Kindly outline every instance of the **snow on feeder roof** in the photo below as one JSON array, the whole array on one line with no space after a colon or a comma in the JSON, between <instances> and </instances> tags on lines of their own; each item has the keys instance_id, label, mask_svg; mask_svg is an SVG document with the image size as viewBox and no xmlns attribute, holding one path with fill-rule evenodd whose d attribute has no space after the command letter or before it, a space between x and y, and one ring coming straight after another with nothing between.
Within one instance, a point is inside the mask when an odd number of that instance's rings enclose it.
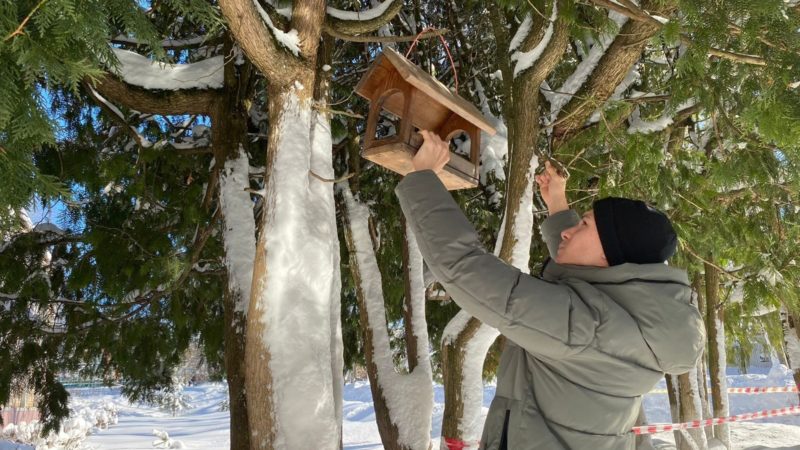
<instances>
[{"instance_id":1,"label":"snow on feeder roof","mask_svg":"<svg viewBox=\"0 0 800 450\"><path fill-rule=\"evenodd\" d=\"M422 143L422 137L414 131L422 129L434 131L444 140L449 141L463 132L470 138L469 160L451 152L450 161L439 176L445 186L450 190L478 187L480 152L480 130L494 136L496 130L471 103L451 91L440 82L388 46L377 58L356 87L356 92L371 102L364 142L363 157L403 176L413 170L411 160ZM390 123L393 116L399 123Z\"/></svg>"}]
</instances>

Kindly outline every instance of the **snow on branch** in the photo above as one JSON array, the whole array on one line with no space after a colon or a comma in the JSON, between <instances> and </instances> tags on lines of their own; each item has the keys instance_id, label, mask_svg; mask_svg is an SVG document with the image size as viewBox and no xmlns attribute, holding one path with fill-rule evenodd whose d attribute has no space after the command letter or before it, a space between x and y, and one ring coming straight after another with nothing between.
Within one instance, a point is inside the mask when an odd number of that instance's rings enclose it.
<instances>
[{"instance_id":1,"label":"snow on branch","mask_svg":"<svg viewBox=\"0 0 800 450\"><path fill-rule=\"evenodd\" d=\"M673 123L673 119L670 108L665 109L661 116L654 120L650 121L645 121L641 120L639 106L637 106L631 114L629 121L628 135L638 133L647 134L665 129ZM676 107L674 111L682 111L692 107L697 103L695 99L689 99Z\"/></svg>"},{"instance_id":2,"label":"snow on branch","mask_svg":"<svg viewBox=\"0 0 800 450\"><path fill-rule=\"evenodd\" d=\"M617 36L618 32L611 33L603 33L599 38L592 46L588 53L578 65L573 73L569 76L558 90L554 93L550 104L551 114L551 122L555 121L564 105L566 105L574 95L586 81ZM610 10L608 17L617 25L618 31L625 23L629 19L625 16Z\"/></svg>"},{"instance_id":3,"label":"snow on branch","mask_svg":"<svg viewBox=\"0 0 800 450\"><path fill-rule=\"evenodd\" d=\"M530 14L528 14L520 25L510 43L509 48L509 52L512 52L518 48L530 32L532 24L532 18Z\"/></svg>"},{"instance_id":4,"label":"snow on branch","mask_svg":"<svg viewBox=\"0 0 800 450\"><path fill-rule=\"evenodd\" d=\"M554 31L554 25L558 14L557 2L554 2L552 12L548 21L548 25L544 35L539 43L532 49L526 52L516 51L511 55L511 60L516 62L514 69L514 77L533 66L544 51L549 43ZM512 38L512 43L520 42L515 45L519 45L528 36L519 37L519 33Z\"/></svg>"},{"instance_id":5,"label":"snow on branch","mask_svg":"<svg viewBox=\"0 0 800 450\"><path fill-rule=\"evenodd\" d=\"M377 5L362 11L352 12L354 11L346 11L331 7L327 7L327 14L340 20L353 21L363 21L376 19L383 15L396 0L386 0Z\"/></svg>"},{"instance_id":6,"label":"snow on branch","mask_svg":"<svg viewBox=\"0 0 800 450\"><path fill-rule=\"evenodd\" d=\"M224 60L223 56L217 56L194 63L173 65L156 62L134 52L121 49L112 48L120 63L119 75L126 83L148 89L165 90L194 89L214 89L221 88L223 84L223 68Z\"/></svg>"},{"instance_id":7,"label":"snow on branch","mask_svg":"<svg viewBox=\"0 0 800 450\"><path fill-rule=\"evenodd\" d=\"M116 121L123 125L141 147L145 148L149 148L153 146L153 143L144 136L140 134L136 128L128 123L124 113L112 103L106 99L91 86L88 86L91 94L94 98L100 102L102 107L112 113L117 120Z\"/></svg>"},{"instance_id":8,"label":"snow on branch","mask_svg":"<svg viewBox=\"0 0 800 450\"><path fill-rule=\"evenodd\" d=\"M285 32L275 27L269 15L261 6L257 0L252 0L254 5L262 19L269 29L270 31L277 41L296 56L298 56L300 51L298 30L293 29L288 32Z\"/></svg>"}]
</instances>

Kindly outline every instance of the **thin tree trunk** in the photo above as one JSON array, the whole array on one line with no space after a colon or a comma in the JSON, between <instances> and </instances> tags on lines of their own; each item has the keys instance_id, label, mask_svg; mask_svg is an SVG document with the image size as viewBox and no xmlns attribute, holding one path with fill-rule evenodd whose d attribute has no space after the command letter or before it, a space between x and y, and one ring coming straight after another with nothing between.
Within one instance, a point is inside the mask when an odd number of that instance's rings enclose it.
<instances>
[{"instance_id":1,"label":"thin tree trunk","mask_svg":"<svg viewBox=\"0 0 800 450\"><path fill-rule=\"evenodd\" d=\"M709 368L711 383L712 400L714 417L725 417L729 416L727 382L725 371L726 365L724 329L724 311L719 296L719 269L705 262L705 285L707 308L706 325L708 340ZM728 424L714 425L714 436L724 444L726 448L730 448L730 434Z\"/></svg>"},{"instance_id":2,"label":"thin tree trunk","mask_svg":"<svg viewBox=\"0 0 800 450\"><path fill-rule=\"evenodd\" d=\"M411 372L417 367L419 358L418 350L419 338L415 331L415 323L414 316L417 311L415 311L413 301L413 290L418 287L413 284L422 282L422 280L416 280L412 272L410 252L419 251L415 248L409 248L409 233L411 233L406 223L405 216L402 219L403 231L403 250L402 254L404 273L404 299L403 318L405 334L405 342L408 371Z\"/></svg>"},{"instance_id":3,"label":"thin tree trunk","mask_svg":"<svg viewBox=\"0 0 800 450\"><path fill-rule=\"evenodd\" d=\"M674 375L666 374L665 377L667 387L672 423L681 423L681 418L680 397L678 391L679 382L678 381L678 377ZM681 448L683 437L678 429L673 431L676 447Z\"/></svg>"},{"instance_id":4,"label":"thin tree trunk","mask_svg":"<svg viewBox=\"0 0 800 450\"><path fill-rule=\"evenodd\" d=\"M788 366L793 372L793 377L796 385L800 387L800 318L797 314L792 314L785 305L781 306L780 314L784 336L784 352Z\"/></svg>"},{"instance_id":5,"label":"thin tree trunk","mask_svg":"<svg viewBox=\"0 0 800 450\"><path fill-rule=\"evenodd\" d=\"M702 418L707 419L713 417L710 410L708 398L707 365L706 360L707 354L704 348L702 355L698 361L697 377L702 409ZM702 276L698 273L693 279L692 286L693 292L697 301L697 306L702 318L707 316L707 306L704 292L703 291L703 281ZM714 430L712 426L704 427L707 439L714 437Z\"/></svg>"},{"instance_id":6,"label":"thin tree trunk","mask_svg":"<svg viewBox=\"0 0 800 450\"><path fill-rule=\"evenodd\" d=\"M679 388L680 399L679 403L680 407L680 422L686 422L701 419L702 415L700 397L697 384L697 367L688 372L677 377ZM704 429L696 429L687 430L685 437L682 442L682 446L677 450L707 450L708 444Z\"/></svg>"},{"instance_id":7,"label":"thin tree trunk","mask_svg":"<svg viewBox=\"0 0 800 450\"><path fill-rule=\"evenodd\" d=\"M250 446L250 437L245 390L244 354L245 350L244 320L240 313L235 312L235 306L238 300L233 292L227 289L224 303L225 329L225 362L226 378L228 383L229 395L230 427L230 450L248 450Z\"/></svg>"},{"instance_id":8,"label":"thin tree trunk","mask_svg":"<svg viewBox=\"0 0 800 450\"><path fill-rule=\"evenodd\" d=\"M250 433L246 399L244 370L246 313L249 299L255 249L255 222L250 194L243 189L249 188L249 161L243 146L247 143L247 114L241 102L242 96L247 94L249 66L245 65L238 68L231 63L224 66L224 93L215 105L212 115L212 144L219 181L219 206L223 212L223 239L225 247L226 277L228 281L224 304L225 328L225 367L229 390L230 422L230 443L232 450L250 449ZM230 54L233 50L233 40L227 35L224 44L224 54Z\"/></svg>"}]
</instances>

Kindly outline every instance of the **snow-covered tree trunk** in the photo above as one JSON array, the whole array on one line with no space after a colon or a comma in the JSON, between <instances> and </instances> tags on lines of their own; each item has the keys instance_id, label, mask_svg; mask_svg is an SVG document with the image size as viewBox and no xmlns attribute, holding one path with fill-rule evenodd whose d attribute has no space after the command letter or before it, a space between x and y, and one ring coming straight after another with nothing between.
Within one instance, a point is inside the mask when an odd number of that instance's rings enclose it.
<instances>
[{"instance_id":1,"label":"snow-covered tree trunk","mask_svg":"<svg viewBox=\"0 0 800 450\"><path fill-rule=\"evenodd\" d=\"M514 81L506 84L506 98L510 100L508 123L510 164L504 218L494 252L502 259L523 271L528 271L533 223L533 173L539 162L533 151L537 144L539 131L538 88L560 59L565 49L568 38L568 24L558 17L559 1L549 1L547 7L548 17L532 16L533 26L523 27L510 42L496 13L492 21L499 48L507 48L513 56L503 55L498 59L505 79ZM445 393L445 408L442 427L442 448L447 448L448 441L459 445L474 445L480 436L482 425L480 418L482 393L482 372L485 355L498 333L478 320L460 312L448 325L443 336L442 346ZM513 67L511 61L517 61Z\"/></svg>"},{"instance_id":2,"label":"snow-covered tree trunk","mask_svg":"<svg viewBox=\"0 0 800 450\"><path fill-rule=\"evenodd\" d=\"M408 289L405 307L409 369L407 374L398 373L394 365L385 318L384 298L382 290L381 275L376 259L369 229L369 209L354 198L348 187L343 187L343 192L346 215L345 234L350 255L350 265L358 300L361 326L364 336L365 356L375 407L376 419L384 449L408 449L427 450L430 445L430 432L433 403L432 372L428 348L428 337L425 316L425 294L422 261L413 233L406 227L406 268Z\"/></svg>"},{"instance_id":3,"label":"snow-covered tree trunk","mask_svg":"<svg viewBox=\"0 0 800 450\"><path fill-rule=\"evenodd\" d=\"M240 144L225 163L219 175L219 203L223 213L223 240L225 247L226 276L228 283L224 305L225 315L225 367L229 390L231 449L248 449L250 445L250 438L245 390L245 374L244 370L246 317L251 288L256 239L253 206L250 195L245 189L249 187L249 159ZM215 123L215 133L225 125Z\"/></svg>"},{"instance_id":4,"label":"snow-covered tree trunk","mask_svg":"<svg viewBox=\"0 0 800 450\"><path fill-rule=\"evenodd\" d=\"M727 417L729 414L726 371L726 354L724 324L724 307L719 297L719 269L708 263L705 263L705 284L707 313L706 318L706 325L708 344L709 370L710 374L713 412L714 417ZM727 448L731 448L729 426L724 424L714 426L714 436Z\"/></svg>"},{"instance_id":5,"label":"snow-covered tree trunk","mask_svg":"<svg viewBox=\"0 0 800 450\"><path fill-rule=\"evenodd\" d=\"M784 341L784 351L789 368L792 369L795 385L800 386L800 317L796 314L791 313L785 305L781 306L780 314L783 331Z\"/></svg>"},{"instance_id":6,"label":"snow-covered tree trunk","mask_svg":"<svg viewBox=\"0 0 800 450\"><path fill-rule=\"evenodd\" d=\"M347 13L327 8L326 0L300 0L292 2L291 17L287 22L271 5L249 0L220 0L219 6L235 39L250 60L268 81L269 136L265 169L264 209L260 219L247 321L245 360L247 406L251 431L251 448L295 448L338 449L341 445L343 366L341 334L339 245L336 229L333 182L332 151L330 120L314 108L315 103L327 103L328 88L317 58L324 31L341 37L375 30L396 15L403 3L389 0L370 14Z\"/></svg>"},{"instance_id":7,"label":"snow-covered tree trunk","mask_svg":"<svg viewBox=\"0 0 800 450\"><path fill-rule=\"evenodd\" d=\"M313 110L310 96L302 91L313 90L312 77L283 90L270 89L270 135L266 168L265 202L261 231L257 244L250 302L247 315L246 376L248 410L253 448L299 448L336 449L340 446L342 394L343 389L339 308L340 283L338 239L336 229L332 185L313 177L312 172L323 178L332 179L330 121Z\"/></svg>"}]
</instances>

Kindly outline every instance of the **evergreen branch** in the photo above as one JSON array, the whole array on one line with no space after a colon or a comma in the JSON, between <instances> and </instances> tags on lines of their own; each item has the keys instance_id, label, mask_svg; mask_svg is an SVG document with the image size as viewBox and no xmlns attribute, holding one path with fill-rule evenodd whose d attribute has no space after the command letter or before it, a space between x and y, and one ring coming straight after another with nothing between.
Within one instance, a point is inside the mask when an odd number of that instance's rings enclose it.
<instances>
[{"instance_id":1,"label":"evergreen branch","mask_svg":"<svg viewBox=\"0 0 800 450\"><path fill-rule=\"evenodd\" d=\"M626 7L615 1L609 0L589 0L599 6L602 6L624 15L633 20L645 22L658 28L662 28L664 24L645 11L638 7L632 2L628 1L624 1ZM710 47L708 51L709 55L718 57L745 64L765 66L767 62L761 57L753 55L742 54L716 48ZM693 40L687 35L682 33L681 40L684 44L691 45ZM762 37L759 39L766 44L774 47L774 44L768 42ZM731 24L732 26L737 28L741 33L741 29Z\"/></svg>"},{"instance_id":2,"label":"evergreen branch","mask_svg":"<svg viewBox=\"0 0 800 450\"><path fill-rule=\"evenodd\" d=\"M733 273L735 272L724 269L718 265L702 257L683 239L679 238L679 242L682 249L686 250L687 252L698 260L711 266L715 268L721 272L719 273L725 274L740 281L744 281L745 280L741 277Z\"/></svg>"},{"instance_id":3,"label":"evergreen branch","mask_svg":"<svg viewBox=\"0 0 800 450\"><path fill-rule=\"evenodd\" d=\"M4 43L16 36L24 34L24 28L27 23L35 13L47 0L41 0L33 9L24 19L17 28L17 29L4 38Z\"/></svg>"},{"instance_id":4,"label":"evergreen branch","mask_svg":"<svg viewBox=\"0 0 800 450\"><path fill-rule=\"evenodd\" d=\"M710 47L708 50L709 55L714 56L736 62L761 66L766 66L766 61L764 58L754 55L748 55ZM693 43L690 37L685 34L681 34L681 42L687 45L692 45Z\"/></svg>"}]
</instances>

